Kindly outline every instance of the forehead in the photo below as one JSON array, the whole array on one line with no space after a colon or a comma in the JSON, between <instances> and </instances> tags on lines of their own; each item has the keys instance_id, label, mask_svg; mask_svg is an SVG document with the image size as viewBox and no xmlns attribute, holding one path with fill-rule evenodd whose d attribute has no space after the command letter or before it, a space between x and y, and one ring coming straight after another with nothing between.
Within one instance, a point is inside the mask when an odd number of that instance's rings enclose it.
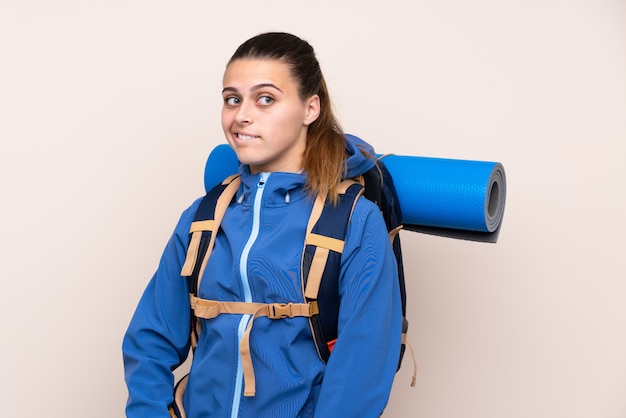
<instances>
[{"instance_id":1,"label":"forehead","mask_svg":"<svg viewBox=\"0 0 626 418\"><path fill-rule=\"evenodd\" d=\"M238 59L228 64L224 73L223 82L224 87L243 87L247 85L253 86L258 84L269 83L275 84L281 88L297 87L297 81L292 77L289 65L280 60L268 59L253 59L248 58L244 59Z\"/></svg>"}]
</instances>

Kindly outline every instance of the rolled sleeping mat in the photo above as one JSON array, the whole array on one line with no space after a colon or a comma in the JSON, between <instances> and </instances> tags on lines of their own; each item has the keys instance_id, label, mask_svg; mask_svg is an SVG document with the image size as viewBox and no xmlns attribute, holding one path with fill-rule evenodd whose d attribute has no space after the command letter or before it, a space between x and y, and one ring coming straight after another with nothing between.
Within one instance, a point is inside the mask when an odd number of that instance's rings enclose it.
<instances>
[{"instance_id":1,"label":"rolled sleeping mat","mask_svg":"<svg viewBox=\"0 0 626 418\"><path fill-rule=\"evenodd\" d=\"M504 210L506 195L506 184L504 168L501 163L411 156L386 155L380 157L392 176L402 214L402 221L405 230L452 238L495 243L498 237ZM228 144L220 144L210 153L205 168L205 189L208 191L227 177L237 172L239 164L234 150Z\"/></svg>"},{"instance_id":2,"label":"rolled sleeping mat","mask_svg":"<svg viewBox=\"0 0 626 418\"><path fill-rule=\"evenodd\" d=\"M207 160L205 167L204 179L205 191L207 192L220 183L229 176L238 172L239 162L235 151L227 144L220 144L212 150Z\"/></svg>"},{"instance_id":3,"label":"rolled sleeping mat","mask_svg":"<svg viewBox=\"0 0 626 418\"><path fill-rule=\"evenodd\" d=\"M504 212L506 196L506 184L504 167L499 162L491 162L423 157L388 155L380 158L391 174L398 197L402 214L402 222L406 230L453 238L495 243L498 237Z\"/></svg>"}]
</instances>

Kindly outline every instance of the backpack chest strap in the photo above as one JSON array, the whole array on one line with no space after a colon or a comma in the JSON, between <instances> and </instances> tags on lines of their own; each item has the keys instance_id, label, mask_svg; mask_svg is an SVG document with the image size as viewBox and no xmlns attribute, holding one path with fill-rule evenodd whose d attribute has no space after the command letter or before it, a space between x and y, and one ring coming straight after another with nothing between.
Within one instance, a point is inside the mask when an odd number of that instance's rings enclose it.
<instances>
[{"instance_id":1,"label":"backpack chest strap","mask_svg":"<svg viewBox=\"0 0 626 418\"><path fill-rule=\"evenodd\" d=\"M292 318L298 316L309 317L317 313L317 303L259 303L255 302L219 301L203 299L190 295L190 303L196 317L206 319L211 319L223 314L248 314L257 317L267 317L271 319L275 319Z\"/></svg>"},{"instance_id":2,"label":"backpack chest strap","mask_svg":"<svg viewBox=\"0 0 626 418\"><path fill-rule=\"evenodd\" d=\"M244 396L254 396L256 391L255 377L250 350L250 335L253 323L256 318L264 316L273 319L293 318L297 316L310 318L310 317L319 313L317 302L303 303L259 303L253 302L219 301L202 299L190 294L190 304L194 313L197 318L211 319L223 314L231 314L252 315L240 342L240 353L244 377Z\"/></svg>"}]
</instances>

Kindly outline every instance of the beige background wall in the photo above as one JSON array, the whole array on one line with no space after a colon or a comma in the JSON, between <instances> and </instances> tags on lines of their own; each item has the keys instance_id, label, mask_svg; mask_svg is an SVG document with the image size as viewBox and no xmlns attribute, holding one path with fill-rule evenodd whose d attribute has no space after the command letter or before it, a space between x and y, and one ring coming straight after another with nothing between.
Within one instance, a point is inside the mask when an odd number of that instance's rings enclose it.
<instances>
[{"instance_id":1,"label":"beige background wall","mask_svg":"<svg viewBox=\"0 0 626 418\"><path fill-rule=\"evenodd\" d=\"M408 277L410 334L419 362L418 387L410 389L410 362L399 372L385 417L471 418L626 417L626 285L624 239L626 234L623 147L626 136L626 4L623 0L437 1L236 1L2 1L0 12L0 348L2 362L0 401L1 416L122 417L126 394L120 353L121 337L181 210L203 192L203 165L210 150L223 140L219 122L221 77L225 62L240 42L261 31L289 30L309 40L316 48L345 129L372 142L380 152L503 162L507 172L508 196L503 228L497 245L472 243L403 232Z\"/></svg>"}]
</instances>

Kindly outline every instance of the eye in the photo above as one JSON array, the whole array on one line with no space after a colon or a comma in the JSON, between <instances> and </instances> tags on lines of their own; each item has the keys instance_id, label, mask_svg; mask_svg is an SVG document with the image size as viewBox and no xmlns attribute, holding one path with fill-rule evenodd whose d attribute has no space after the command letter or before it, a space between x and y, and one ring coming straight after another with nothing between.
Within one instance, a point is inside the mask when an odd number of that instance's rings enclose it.
<instances>
[{"instance_id":1,"label":"eye","mask_svg":"<svg viewBox=\"0 0 626 418\"><path fill-rule=\"evenodd\" d=\"M233 96L229 96L224 98L224 104L226 105L233 106L239 104L239 98Z\"/></svg>"},{"instance_id":2,"label":"eye","mask_svg":"<svg viewBox=\"0 0 626 418\"><path fill-rule=\"evenodd\" d=\"M274 102L274 98L270 96L262 96L258 98L258 103L262 105L269 105L273 103Z\"/></svg>"}]
</instances>

